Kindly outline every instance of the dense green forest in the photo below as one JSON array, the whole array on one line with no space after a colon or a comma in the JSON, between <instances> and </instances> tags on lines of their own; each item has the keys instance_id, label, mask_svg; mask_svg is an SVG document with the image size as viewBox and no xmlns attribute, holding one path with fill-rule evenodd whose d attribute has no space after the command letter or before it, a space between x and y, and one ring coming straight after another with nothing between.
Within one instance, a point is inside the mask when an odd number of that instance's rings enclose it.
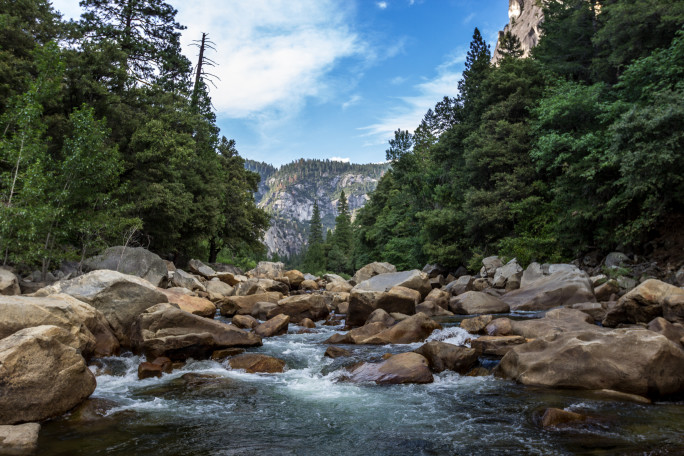
<instances>
[{"instance_id":1,"label":"dense green forest","mask_svg":"<svg viewBox=\"0 0 684 456\"><path fill-rule=\"evenodd\" d=\"M541 41L529 59L522 59L519 41L510 34L502 36L499 49L504 59L492 66L490 48L476 28L456 98L445 98L427 112L414 133L397 130L386 153L393 166L380 182L369 203L359 212L354 225L353 268L371 261L389 261L401 269L419 267L430 261L451 267L478 263L482 256L497 254L523 261L572 259L589 249L640 248L664 230L681 237L684 194L684 2L679 0L557 0L545 2Z\"/></svg>"},{"instance_id":2,"label":"dense green forest","mask_svg":"<svg viewBox=\"0 0 684 456\"><path fill-rule=\"evenodd\" d=\"M246 169L233 141L219 135L208 91L205 57L193 64L181 54L179 38L184 27L175 21L176 9L160 0L80 1L84 13L79 21L63 22L47 0L4 0L0 2L0 240L0 262L26 270L42 266L43 273L63 259L80 259L110 245L138 244L177 261L196 255L214 262L217 257L233 261L263 253L262 236L268 225L268 215L255 207L253 198L260 176Z\"/></svg>"}]
</instances>

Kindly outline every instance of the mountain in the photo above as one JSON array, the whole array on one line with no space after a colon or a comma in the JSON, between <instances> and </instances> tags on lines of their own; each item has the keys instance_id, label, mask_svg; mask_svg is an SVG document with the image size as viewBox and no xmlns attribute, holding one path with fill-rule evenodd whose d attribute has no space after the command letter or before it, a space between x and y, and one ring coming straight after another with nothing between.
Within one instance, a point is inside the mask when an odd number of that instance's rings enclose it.
<instances>
[{"instance_id":1,"label":"mountain","mask_svg":"<svg viewBox=\"0 0 684 456\"><path fill-rule=\"evenodd\" d=\"M509 31L520 40L521 45L524 57L528 57L532 48L538 44L540 37L540 33L539 26L544 19L542 8L537 4L536 0L509 0L509 23L505 26L504 30L499 32L499 37ZM500 58L497 51L498 47L498 42L491 62L496 63Z\"/></svg>"},{"instance_id":2,"label":"mountain","mask_svg":"<svg viewBox=\"0 0 684 456\"><path fill-rule=\"evenodd\" d=\"M272 215L272 225L266 234L264 241L271 255L275 253L282 257L290 257L300 254L307 240L309 223L312 214L314 201L318 201L324 229L332 229L335 223L336 209L340 193L344 190L353 215L369 198L368 194L376 188L379 180L389 168L389 163L375 164L354 164L336 161L311 159L301 159L278 168L265 163L245 159L245 167L249 170L259 173L262 179L255 197L258 206L267 210Z\"/></svg>"}]
</instances>

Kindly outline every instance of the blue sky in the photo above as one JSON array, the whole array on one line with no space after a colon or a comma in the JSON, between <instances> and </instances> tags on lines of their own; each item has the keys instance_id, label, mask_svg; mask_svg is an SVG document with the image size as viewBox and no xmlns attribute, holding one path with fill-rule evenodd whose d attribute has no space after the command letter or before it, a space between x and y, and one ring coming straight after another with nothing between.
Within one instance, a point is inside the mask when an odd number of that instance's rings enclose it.
<instances>
[{"instance_id":1,"label":"blue sky","mask_svg":"<svg viewBox=\"0 0 684 456\"><path fill-rule=\"evenodd\" d=\"M244 157L279 165L301 158L342 159L357 163L384 162L387 143L397 128L413 130L419 123L425 112L445 95L454 96L473 30L476 25L493 48L498 32L508 21L508 0L502 0L187 0L166 0L179 10L177 20L188 28L183 33L184 53L195 62L197 50L188 44L208 32L218 51L208 55L220 65L213 70L221 79L211 93L222 134L236 140L239 153ZM53 0L54 7L68 17L74 18L80 15L78 0Z\"/></svg>"}]
</instances>

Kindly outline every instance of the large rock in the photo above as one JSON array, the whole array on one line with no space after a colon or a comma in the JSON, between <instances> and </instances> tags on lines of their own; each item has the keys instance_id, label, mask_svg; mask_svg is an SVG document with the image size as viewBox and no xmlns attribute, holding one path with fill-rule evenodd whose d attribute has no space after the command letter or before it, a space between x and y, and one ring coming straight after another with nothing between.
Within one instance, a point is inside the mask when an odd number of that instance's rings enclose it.
<instances>
[{"instance_id":1,"label":"large rock","mask_svg":"<svg viewBox=\"0 0 684 456\"><path fill-rule=\"evenodd\" d=\"M132 328L132 340L134 348L150 359L164 356L174 360L184 360L188 358L203 359L210 357L213 351L233 347L249 347L262 345L261 338L252 333L248 333L234 326L188 313L179 309L173 305L168 303L158 305L148 309L137 318Z\"/></svg>"},{"instance_id":2,"label":"large rock","mask_svg":"<svg viewBox=\"0 0 684 456\"><path fill-rule=\"evenodd\" d=\"M616 306L608 311L603 321L603 326L614 327L621 323L647 323L660 316L673 323L684 323L684 290L656 279L651 279L644 282L634 289L620 298Z\"/></svg>"},{"instance_id":3,"label":"large rock","mask_svg":"<svg viewBox=\"0 0 684 456\"><path fill-rule=\"evenodd\" d=\"M39 423L26 423L19 425L6 425L0 426L0 454L5 455L33 455L37 449L39 433L41 426Z\"/></svg>"},{"instance_id":4,"label":"large rock","mask_svg":"<svg viewBox=\"0 0 684 456\"><path fill-rule=\"evenodd\" d=\"M423 356L412 352L395 355L383 362L379 363L364 363L353 368L348 376L350 380L356 382L374 382L377 384L399 384L416 383L420 384L433 382L434 380L429 368L427 359Z\"/></svg>"},{"instance_id":5,"label":"large rock","mask_svg":"<svg viewBox=\"0 0 684 456\"><path fill-rule=\"evenodd\" d=\"M415 311L417 313L423 313L428 316L453 316L454 314L440 306L437 302L433 301L426 301L416 306Z\"/></svg>"},{"instance_id":6,"label":"large rock","mask_svg":"<svg viewBox=\"0 0 684 456\"><path fill-rule=\"evenodd\" d=\"M206 291L209 295L212 301L218 301L222 299L233 295L234 291L234 288L224 282L216 278L206 282L205 287Z\"/></svg>"},{"instance_id":7,"label":"large rock","mask_svg":"<svg viewBox=\"0 0 684 456\"><path fill-rule=\"evenodd\" d=\"M235 288L235 296L246 296L256 294L261 294L271 292L278 292L284 294L289 293L289 287L284 283L272 279L260 278L252 278L238 284Z\"/></svg>"},{"instance_id":8,"label":"large rock","mask_svg":"<svg viewBox=\"0 0 684 456\"><path fill-rule=\"evenodd\" d=\"M307 318L316 321L325 319L329 313L324 297L319 294L309 294L305 295L297 295L284 298L277 302L277 307L268 312L267 317L268 319L280 314L288 315L293 323L298 323Z\"/></svg>"},{"instance_id":9,"label":"large rock","mask_svg":"<svg viewBox=\"0 0 684 456\"><path fill-rule=\"evenodd\" d=\"M47 296L60 293L67 294L96 308L104 315L122 347L130 347L130 330L135 319L146 309L157 304L169 302L167 296L160 290L144 279L110 270L97 270L70 280L58 282L42 289L35 293L36 296Z\"/></svg>"},{"instance_id":10,"label":"large rock","mask_svg":"<svg viewBox=\"0 0 684 456\"><path fill-rule=\"evenodd\" d=\"M284 272L284 277L288 278L292 289L297 289L300 285L305 279L303 273L298 270L290 270Z\"/></svg>"},{"instance_id":11,"label":"large rock","mask_svg":"<svg viewBox=\"0 0 684 456\"><path fill-rule=\"evenodd\" d=\"M166 263L157 255L141 247L134 247L116 246L107 249L103 254L90 258L84 261L83 267L85 271L106 270L111 270L143 278L155 286L161 286L166 279L168 274Z\"/></svg>"},{"instance_id":12,"label":"large rock","mask_svg":"<svg viewBox=\"0 0 684 456\"><path fill-rule=\"evenodd\" d=\"M172 274L171 280L171 284L176 287L185 288L192 291L201 291L206 292L205 286L201 283L197 277L191 274L180 269L176 269Z\"/></svg>"},{"instance_id":13,"label":"large rock","mask_svg":"<svg viewBox=\"0 0 684 456\"><path fill-rule=\"evenodd\" d=\"M438 373L447 370L451 370L463 374L467 373L478 361L478 356L477 351L471 348L463 347L439 341L430 341L414 351L425 357L428 361L431 370Z\"/></svg>"},{"instance_id":14,"label":"large rock","mask_svg":"<svg viewBox=\"0 0 684 456\"><path fill-rule=\"evenodd\" d=\"M566 271L562 270L553 274L541 278L521 286L518 290L511 291L502 296L502 300L509 305L511 311L531 311L546 310L560 306L584 302L596 302L591 281L585 272L570 270Z\"/></svg>"},{"instance_id":15,"label":"large rock","mask_svg":"<svg viewBox=\"0 0 684 456\"><path fill-rule=\"evenodd\" d=\"M460 322L460 327L472 334L483 334L487 325L494 319L491 315L481 315L479 316L465 319Z\"/></svg>"},{"instance_id":16,"label":"large rock","mask_svg":"<svg viewBox=\"0 0 684 456\"><path fill-rule=\"evenodd\" d=\"M282 298L282 294L278 292L269 292L267 293L263 293L244 296L234 296L221 300L218 305L221 315L231 317L236 314L241 315L252 315L254 306L259 302L277 303Z\"/></svg>"},{"instance_id":17,"label":"large rock","mask_svg":"<svg viewBox=\"0 0 684 456\"><path fill-rule=\"evenodd\" d=\"M96 380L77 348L79 344L78 340L66 330L55 326L38 326L21 330L0 341L0 425L12 424L49 419L63 414L79 404L92 394L96 386Z\"/></svg>"},{"instance_id":18,"label":"large rock","mask_svg":"<svg viewBox=\"0 0 684 456\"><path fill-rule=\"evenodd\" d=\"M0 296L0 339L7 337L22 329L46 325L57 326L66 330L72 334L78 342L78 347L84 357L92 356L101 357L110 356L118 354L120 345L109 324L103 314L93 307L66 294L57 294L46 297L12 296Z\"/></svg>"},{"instance_id":19,"label":"large rock","mask_svg":"<svg viewBox=\"0 0 684 456\"><path fill-rule=\"evenodd\" d=\"M252 329L256 328L259 324L258 320L250 315L236 315L232 318L231 323L241 329Z\"/></svg>"},{"instance_id":20,"label":"large rock","mask_svg":"<svg viewBox=\"0 0 684 456\"><path fill-rule=\"evenodd\" d=\"M345 281L333 281L328 283L327 282L325 289L330 292L340 292L349 293L353 289L352 285Z\"/></svg>"},{"instance_id":21,"label":"large rock","mask_svg":"<svg viewBox=\"0 0 684 456\"><path fill-rule=\"evenodd\" d=\"M509 306L500 299L483 292L470 291L451 298L449 305L450 310L457 314L480 314L509 313Z\"/></svg>"},{"instance_id":22,"label":"large rock","mask_svg":"<svg viewBox=\"0 0 684 456\"><path fill-rule=\"evenodd\" d=\"M451 296L449 292L439 289L434 289L425 297L424 301L433 301L437 304L444 309L448 309L449 300Z\"/></svg>"},{"instance_id":23,"label":"large rock","mask_svg":"<svg viewBox=\"0 0 684 456\"><path fill-rule=\"evenodd\" d=\"M664 336L645 329L624 329L610 330L599 328L561 333L552 338L540 338L514 348L506 354L496 369L497 374L529 385L559 388L588 389L592 390L609 389L651 397L664 397L680 394L684 391L684 351Z\"/></svg>"},{"instance_id":24,"label":"large rock","mask_svg":"<svg viewBox=\"0 0 684 456\"><path fill-rule=\"evenodd\" d=\"M216 306L210 301L206 299L185 294L174 289L163 289L161 290L167 297L169 302L177 305L181 310L204 317L213 318L216 313Z\"/></svg>"},{"instance_id":25,"label":"large rock","mask_svg":"<svg viewBox=\"0 0 684 456\"><path fill-rule=\"evenodd\" d=\"M396 312L408 315L414 314L421 297L419 292L405 287L397 286L391 289L387 292L363 290L356 287L351 291L348 313L347 324L351 326L356 326L363 325L373 311L377 309L382 309L389 313L394 313Z\"/></svg>"},{"instance_id":26,"label":"large rock","mask_svg":"<svg viewBox=\"0 0 684 456\"><path fill-rule=\"evenodd\" d=\"M272 262L262 261L258 263L257 267L247 272L247 275L251 277L272 279L274 280L279 277L282 277L284 272L284 264L280 262Z\"/></svg>"},{"instance_id":27,"label":"large rock","mask_svg":"<svg viewBox=\"0 0 684 456\"><path fill-rule=\"evenodd\" d=\"M514 347L521 344L524 344L527 340L523 337L515 335L511 336L483 336L471 341L471 346L479 354L497 357L502 357Z\"/></svg>"},{"instance_id":28,"label":"large rock","mask_svg":"<svg viewBox=\"0 0 684 456\"><path fill-rule=\"evenodd\" d=\"M374 262L364 266L355 273L352 280L355 284L358 284L380 274L384 274L397 272L396 267L389 263Z\"/></svg>"},{"instance_id":29,"label":"large rock","mask_svg":"<svg viewBox=\"0 0 684 456\"><path fill-rule=\"evenodd\" d=\"M574 309L560 308L547 312L544 317L540 319L520 320L509 320L508 329L507 333L489 334L492 335L518 335L529 339L542 338L552 338L562 333L577 331L601 330L599 327L593 324L593 319L587 313ZM498 319L493 322L498 322Z\"/></svg>"},{"instance_id":30,"label":"large rock","mask_svg":"<svg viewBox=\"0 0 684 456\"><path fill-rule=\"evenodd\" d=\"M0 268L0 296L8 296L17 295L21 294L21 291L18 278L10 271L5 269Z\"/></svg>"},{"instance_id":31,"label":"large rock","mask_svg":"<svg viewBox=\"0 0 684 456\"><path fill-rule=\"evenodd\" d=\"M684 325L677 323L673 324L661 317L657 317L648 324L648 329L663 335L676 344L681 344L684 339Z\"/></svg>"},{"instance_id":32,"label":"large rock","mask_svg":"<svg viewBox=\"0 0 684 456\"><path fill-rule=\"evenodd\" d=\"M206 265L199 260L195 259L191 259L188 263L188 268L191 273L199 275L204 277L208 279L213 277L216 275L216 271L212 268Z\"/></svg>"},{"instance_id":33,"label":"large rock","mask_svg":"<svg viewBox=\"0 0 684 456\"><path fill-rule=\"evenodd\" d=\"M263 338L286 334L288 329L290 318L288 315L280 314L257 326L254 330L256 334Z\"/></svg>"},{"instance_id":34,"label":"large rock","mask_svg":"<svg viewBox=\"0 0 684 456\"><path fill-rule=\"evenodd\" d=\"M514 290L519 288L523 272L523 268L518 264L516 259L513 259L503 266L496 269L492 283L495 288L505 288L508 290Z\"/></svg>"},{"instance_id":35,"label":"large rock","mask_svg":"<svg viewBox=\"0 0 684 456\"><path fill-rule=\"evenodd\" d=\"M483 266L479 274L483 277L488 277L493 278L495 274L497 269L503 266L503 262L501 260L498 256L490 256L482 260Z\"/></svg>"},{"instance_id":36,"label":"large rock","mask_svg":"<svg viewBox=\"0 0 684 456\"><path fill-rule=\"evenodd\" d=\"M381 292L387 292L396 287L403 287L418 291L422 297L426 297L432 289L427 275L417 270L380 274L376 275L369 279L359 283L353 288L357 290Z\"/></svg>"},{"instance_id":37,"label":"large rock","mask_svg":"<svg viewBox=\"0 0 684 456\"><path fill-rule=\"evenodd\" d=\"M354 342L358 344L373 344L377 345L396 344L406 344L424 341L434 330L442 328L440 324L423 314L419 313L403 320L395 325L376 334L368 338Z\"/></svg>"},{"instance_id":38,"label":"large rock","mask_svg":"<svg viewBox=\"0 0 684 456\"><path fill-rule=\"evenodd\" d=\"M229 359L229 363L232 369L242 369L249 373L282 373L286 365L284 361L270 356L254 353L246 353Z\"/></svg>"},{"instance_id":39,"label":"large rock","mask_svg":"<svg viewBox=\"0 0 684 456\"><path fill-rule=\"evenodd\" d=\"M448 284L444 289L452 295L455 296L459 295L468 291L473 291L475 278L469 275L464 275L453 281Z\"/></svg>"},{"instance_id":40,"label":"large rock","mask_svg":"<svg viewBox=\"0 0 684 456\"><path fill-rule=\"evenodd\" d=\"M371 313L365 324L367 325L373 323L379 322L383 324L388 327L392 326L396 323L395 319L390 316L384 309L377 309Z\"/></svg>"}]
</instances>

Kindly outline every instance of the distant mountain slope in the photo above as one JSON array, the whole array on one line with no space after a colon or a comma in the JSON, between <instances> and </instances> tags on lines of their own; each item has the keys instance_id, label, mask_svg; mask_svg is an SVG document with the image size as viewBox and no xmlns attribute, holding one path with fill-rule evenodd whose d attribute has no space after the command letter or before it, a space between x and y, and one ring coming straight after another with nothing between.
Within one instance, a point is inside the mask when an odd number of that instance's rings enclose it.
<instances>
[{"instance_id":1,"label":"distant mountain slope","mask_svg":"<svg viewBox=\"0 0 684 456\"><path fill-rule=\"evenodd\" d=\"M319 203L324 229L333 228L337 213L336 208L340 193L344 190L353 213L365 204L368 199L368 194L376 188L379 180L389 168L389 164L367 164L363 165L324 160L301 159L278 168L264 163L246 160L245 168L260 173L262 180L255 198L259 207L264 208L272 215L272 225L266 234L265 241L270 253L276 253L281 256L290 256L301 253L308 235L308 223L311 217L315 200Z\"/></svg>"}]
</instances>

